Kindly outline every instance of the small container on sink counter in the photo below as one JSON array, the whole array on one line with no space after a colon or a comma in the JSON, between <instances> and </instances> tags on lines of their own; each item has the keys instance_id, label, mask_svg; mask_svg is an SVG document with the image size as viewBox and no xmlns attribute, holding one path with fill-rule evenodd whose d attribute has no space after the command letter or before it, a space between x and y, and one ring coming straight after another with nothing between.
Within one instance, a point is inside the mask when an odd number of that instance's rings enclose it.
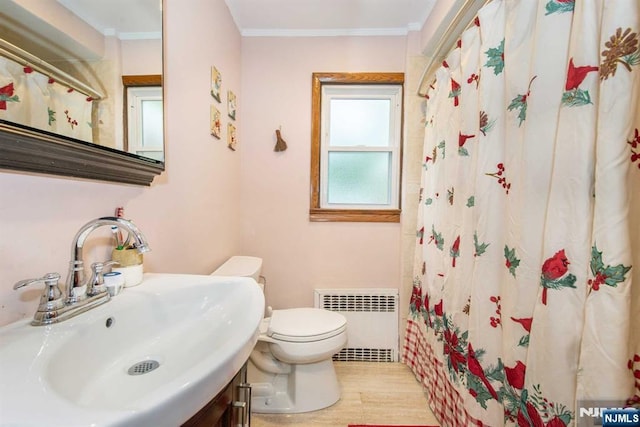
<instances>
[{"instance_id":1,"label":"small container on sink counter","mask_svg":"<svg viewBox=\"0 0 640 427\"><path fill-rule=\"evenodd\" d=\"M103 275L104 279L104 283L106 287L108 292L112 297L118 295L121 291L125 284L125 277L121 272L113 271Z\"/></svg>"},{"instance_id":2,"label":"small container on sink counter","mask_svg":"<svg viewBox=\"0 0 640 427\"><path fill-rule=\"evenodd\" d=\"M118 263L117 267L112 268L112 271L121 273L124 279L124 287L130 287L135 286L141 283L143 275L143 256L134 248L128 248L126 249L114 249L112 252L112 260Z\"/></svg>"}]
</instances>

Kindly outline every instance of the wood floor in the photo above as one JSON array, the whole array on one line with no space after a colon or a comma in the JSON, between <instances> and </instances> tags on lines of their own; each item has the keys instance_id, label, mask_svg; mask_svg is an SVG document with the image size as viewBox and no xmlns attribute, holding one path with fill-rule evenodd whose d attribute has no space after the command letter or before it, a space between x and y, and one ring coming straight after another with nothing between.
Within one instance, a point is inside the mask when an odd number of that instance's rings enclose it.
<instances>
[{"instance_id":1,"label":"wood floor","mask_svg":"<svg viewBox=\"0 0 640 427\"><path fill-rule=\"evenodd\" d=\"M427 401L421 387L408 367L400 363L350 362L333 362L342 388L342 398L334 405L325 409L308 413L287 415L273 414L252 414L252 427L294 426L299 427L345 427L349 424L439 425L429 408Z\"/></svg>"}]
</instances>

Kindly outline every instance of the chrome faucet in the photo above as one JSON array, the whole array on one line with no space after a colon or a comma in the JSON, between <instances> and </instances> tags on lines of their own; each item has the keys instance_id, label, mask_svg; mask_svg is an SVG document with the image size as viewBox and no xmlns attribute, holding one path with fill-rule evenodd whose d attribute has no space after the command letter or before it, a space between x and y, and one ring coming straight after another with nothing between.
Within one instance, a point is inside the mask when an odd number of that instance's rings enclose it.
<instances>
[{"instance_id":1,"label":"chrome faucet","mask_svg":"<svg viewBox=\"0 0 640 427\"><path fill-rule=\"evenodd\" d=\"M81 227L73 239L71 251L71 258L65 292L61 292L58 285L59 273L48 273L43 278L23 280L14 285L14 290L35 283L45 282L45 289L32 323L35 326L44 325L64 321L110 300L110 296L102 284L101 276L103 267L114 262L104 263L94 263L92 267L93 272L91 280L85 280L83 254L83 246L90 233L101 226L115 226L126 230L129 234L129 239L133 239L133 245L140 254L150 251L147 240L137 227L130 221L115 217L103 217L91 221Z\"/></svg>"},{"instance_id":2,"label":"chrome faucet","mask_svg":"<svg viewBox=\"0 0 640 427\"><path fill-rule=\"evenodd\" d=\"M76 234L73 240L71 250L71 260L69 264L69 271L66 284L67 300L69 303L81 300L90 295L82 295L82 290L88 283L84 274L83 247L86 240L89 234L96 229L103 226L116 226L125 229L134 240L133 245L139 253L149 252L150 248L145 237L137 227L130 221L116 217L103 217L91 221L84 225ZM81 292L75 292L80 288ZM91 293L92 289L86 289Z\"/></svg>"}]
</instances>

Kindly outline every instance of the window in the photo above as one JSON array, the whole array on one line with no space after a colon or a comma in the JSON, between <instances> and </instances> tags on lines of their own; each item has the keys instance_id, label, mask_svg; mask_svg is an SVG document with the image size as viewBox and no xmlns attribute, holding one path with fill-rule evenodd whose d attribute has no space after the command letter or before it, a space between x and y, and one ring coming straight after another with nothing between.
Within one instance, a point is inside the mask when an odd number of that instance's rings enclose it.
<instances>
[{"instance_id":1,"label":"window","mask_svg":"<svg viewBox=\"0 0 640 427\"><path fill-rule=\"evenodd\" d=\"M401 151L403 85L404 77L402 73L313 73L312 104L311 187L310 221L391 222L399 222L400 213Z\"/></svg>"},{"instance_id":2,"label":"window","mask_svg":"<svg viewBox=\"0 0 640 427\"><path fill-rule=\"evenodd\" d=\"M128 108L128 152L151 158L158 160L164 160L163 151L163 112L162 87L130 87L127 92Z\"/></svg>"},{"instance_id":3,"label":"window","mask_svg":"<svg viewBox=\"0 0 640 427\"><path fill-rule=\"evenodd\" d=\"M163 104L161 80L161 76L155 75L147 76L123 76L125 115L125 144L124 148L127 152L163 161L164 157L163 130Z\"/></svg>"}]
</instances>

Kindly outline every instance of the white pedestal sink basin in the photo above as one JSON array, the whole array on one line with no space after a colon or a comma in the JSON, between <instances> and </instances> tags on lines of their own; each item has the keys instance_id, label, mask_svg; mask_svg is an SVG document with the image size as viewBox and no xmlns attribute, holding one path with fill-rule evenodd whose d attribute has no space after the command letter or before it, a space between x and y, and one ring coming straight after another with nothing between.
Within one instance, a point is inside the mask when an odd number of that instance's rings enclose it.
<instances>
[{"instance_id":1,"label":"white pedestal sink basin","mask_svg":"<svg viewBox=\"0 0 640 427\"><path fill-rule=\"evenodd\" d=\"M30 326L30 318L0 328L0 426L178 426L187 420L224 388L246 361L257 340L259 326L264 310L263 293L253 279L247 278L162 274L146 274L142 284L133 288L126 288L109 302L64 322L47 326Z\"/></svg>"}]
</instances>

